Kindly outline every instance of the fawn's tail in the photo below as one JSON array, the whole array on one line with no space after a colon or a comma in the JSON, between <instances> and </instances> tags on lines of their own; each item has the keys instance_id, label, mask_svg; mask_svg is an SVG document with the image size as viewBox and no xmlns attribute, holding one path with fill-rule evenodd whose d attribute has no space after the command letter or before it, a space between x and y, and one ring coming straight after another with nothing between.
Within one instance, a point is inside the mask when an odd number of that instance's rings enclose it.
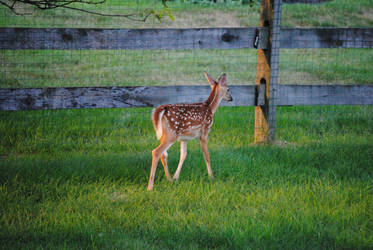
<instances>
[{"instance_id":1,"label":"fawn's tail","mask_svg":"<svg viewBox=\"0 0 373 250\"><path fill-rule=\"evenodd\" d=\"M162 122L162 118L165 112L165 107L160 106L160 107L153 109L152 114L152 120L154 128L156 132L157 139L159 139L162 137L163 131Z\"/></svg>"}]
</instances>

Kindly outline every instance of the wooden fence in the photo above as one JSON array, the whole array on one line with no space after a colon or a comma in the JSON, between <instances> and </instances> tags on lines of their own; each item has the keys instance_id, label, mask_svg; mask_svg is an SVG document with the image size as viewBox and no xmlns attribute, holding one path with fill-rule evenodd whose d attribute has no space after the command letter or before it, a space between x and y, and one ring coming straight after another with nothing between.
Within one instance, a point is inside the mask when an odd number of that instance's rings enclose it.
<instances>
[{"instance_id":1,"label":"wooden fence","mask_svg":"<svg viewBox=\"0 0 373 250\"><path fill-rule=\"evenodd\" d=\"M268 27L249 27L247 28L211 28L189 29L92 29L88 28L84 29L64 28L0 28L0 49L15 50L49 49L70 50L96 49L106 50L121 49L138 50L161 49L232 49L247 48L268 49ZM373 28L290 28L282 27L280 30L280 48L286 48L290 49L299 48L373 48Z\"/></svg>"},{"instance_id":2,"label":"wooden fence","mask_svg":"<svg viewBox=\"0 0 373 250\"><path fill-rule=\"evenodd\" d=\"M28 88L0 89L0 110L28 110L51 109L97 108L116 108L149 107L167 103L178 103L199 102L204 101L212 89L207 86L166 86L132 87L81 87L59 88ZM276 101L277 106L308 105L373 105L373 86L365 85L279 85L279 92ZM258 95L256 93L256 87L252 85L235 85L230 87L230 92L234 98L233 102L222 102L222 106L262 106L265 102L265 86L262 86Z\"/></svg>"},{"instance_id":3,"label":"wooden fence","mask_svg":"<svg viewBox=\"0 0 373 250\"><path fill-rule=\"evenodd\" d=\"M373 48L373 28L280 28L281 6L281 0L262 0L261 17L261 27L247 28L172 29L84 29L62 28L0 28L0 49L4 50L63 49L69 50L92 49L124 49L135 50L168 49L223 49L254 48L258 49L258 63L266 63L266 67L257 70L257 86L231 86L234 102L224 105L237 106L256 106L256 128L262 126L262 130L257 130L255 137L257 142L274 140L275 136L276 106L299 105L373 105L373 85L277 85L278 61L279 48ZM184 86L148 87L87 87L65 88L6 88L0 89L0 110L24 110L47 109L80 108L148 107L166 103L191 102L203 101L210 91L209 86Z\"/></svg>"}]
</instances>

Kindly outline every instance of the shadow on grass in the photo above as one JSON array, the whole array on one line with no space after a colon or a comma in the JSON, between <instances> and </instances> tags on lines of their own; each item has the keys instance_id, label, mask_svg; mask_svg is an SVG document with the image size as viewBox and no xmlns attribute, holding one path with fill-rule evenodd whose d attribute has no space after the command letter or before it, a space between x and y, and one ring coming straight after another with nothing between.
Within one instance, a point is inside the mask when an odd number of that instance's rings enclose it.
<instances>
[{"instance_id":1,"label":"shadow on grass","mask_svg":"<svg viewBox=\"0 0 373 250\"><path fill-rule=\"evenodd\" d=\"M372 172L371 165L373 149L370 144L315 144L304 146L273 146L227 147L211 148L212 165L217 181L212 183L208 180L202 152L192 148L185 163L178 185L170 184L165 181L162 167L159 163L154 193L145 191L149 172L151 153L121 153L103 152L95 154L73 153L54 156L50 155L18 156L11 157L0 162L1 182L4 188L1 209L6 212L6 221L10 222L0 234L2 245L13 248L60 248L177 249L186 248L193 249L206 248L229 249L262 248L310 248L364 248L370 244L366 222L370 220L366 210L356 210L363 205L368 206L366 190L362 199L359 195L360 186L348 185L356 180L371 183ZM176 168L178 152L172 152L170 162L172 171ZM307 189L306 181L317 183L313 187ZM335 184L323 184L325 180ZM345 218L352 215L353 219Z\"/></svg>"},{"instance_id":2,"label":"shadow on grass","mask_svg":"<svg viewBox=\"0 0 373 250\"><path fill-rule=\"evenodd\" d=\"M91 227L85 228L73 228L61 230L54 230L54 232L41 233L39 232L23 232L1 237L2 242L0 246L10 249L37 249L41 248L54 249L157 249L157 247L153 246L152 242L148 242L143 238L136 238L124 232L116 232L108 233L98 232Z\"/></svg>"},{"instance_id":3,"label":"shadow on grass","mask_svg":"<svg viewBox=\"0 0 373 250\"><path fill-rule=\"evenodd\" d=\"M296 182L304 179L325 177L333 180L354 179L370 179L373 175L373 170L370 166L373 159L373 147L369 144L314 144L306 146L253 146L234 148L217 148L210 149L213 170L217 179L233 179L238 182L245 183L265 182L269 180L278 181L289 178ZM2 174L0 178L2 184L16 177L18 181L42 183L51 179L57 179L61 182L75 180L79 182L95 182L103 179L116 182L146 185L151 163L151 153L150 152L136 153L118 153L104 152L95 154L73 153L58 155L50 155L46 154L40 155L10 157L0 162L0 167ZM205 164L201 151L193 149L189 151L181 173L180 181L198 179L199 176L205 177L208 182ZM178 150L169 155L169 166L171 174L175 171L178 161ZM159 163L156 176L156 182L164 178L164 172L161 163Z\"/></svg>"},{"instance_id":4,"label":"shadow on grass","mask_svg":"<svg viewBox=\"0 0 373 250\"><path fill-rule=\"evenodd\" d=\"M311 227L305 221L293 222L288 218L272 221L262 220L256 221L248 216L247 223L237 223L240 225L230 225L215 221L209 225L203 224L198 220L180 224L176 221L168 221L166 225L152 227L152 224L129 225L121 228L116 225L106 226L92 225L82 226L76 225L65 229L54 228L52 232L26 231L1 237L3 246L14 248L41 248L86 249L199 249L246 249L250 248L261 249L323 249L327 248L362 249L369 247L369 241L360 241L347 237L341 236L338 223L326 226L322 224L328 223L326 217Z\"/></svg>"}]
</instances>

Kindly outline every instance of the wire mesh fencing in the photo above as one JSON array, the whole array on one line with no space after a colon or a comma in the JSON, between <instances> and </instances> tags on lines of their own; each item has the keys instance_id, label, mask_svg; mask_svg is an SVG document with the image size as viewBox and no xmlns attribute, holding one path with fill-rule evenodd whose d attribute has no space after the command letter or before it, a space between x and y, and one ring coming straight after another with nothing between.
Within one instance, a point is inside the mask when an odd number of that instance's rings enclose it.
<instances>
[{"instance_id":1,"label":"wire mesh fencing","mask_svg":"<svg viewBox=\"0 0 373 250\"><path fill-rule=\"evenodd\" d=\"M244 84L248 82L253 83L255 78L256 62L255 51L251 49L232 49L230 50L5 50L1 51L1 87L54 87L89 86L93 87L102 86L151 86L174 85L201 85L208 84L203 75L204 70L216 77L223 72L228 72L229 84Z\"/></svg>"},{"instance_id":2,"label":"wire mesh fencing","mask_svg":"<svg viewBox=\"0 0 373 250\"><path fill-rule=\"evenodd\" d=\"M74 87L124 86L209 85L203 74L204 70L216 78L223 72L228 73L228 83L233 85L240 84L255 84L256 60L256 51L252 49L164 50L67 50L1 50L0 88ZM2 141L2 152L9 154L57 153L62 151L68 153L99 152L108 151L139 155L148 154L157 144L151 121L151 108L139 109L119 109L20 111L2 114L2 125L6 132ZM168 2L174 20L166 14L160 22L154 14L144 22L132 21L122 17L112 17L97 15L66 9L59 9L44 11L28 7L16 6L16 11L27 15L16 15L4 6L0 7L1 19L1 27L38 28L146 28L150 29L167 28L245 27L250 26L257 26L259 7L250 8L241 2L237 3L196 3ZM165 11L161 1L128 1L124 2L108 1L102 4L92 5L73 5L102 14L145 13L150 9L157 13ZM224 115L220 123L223 129L238 124L234 120L238 114L223 110ZM239 114L245 121L249 120L244 111L240 109ZM164 43L169 42L164 37Z\"/></svg>"},{"instance_id":3,"label":"wire mesh fencing","mask_svg":"<svg viewBox=\"0 0 373 250\"><path fill-rule=\"evenodd\" d=\"M224 71L228 76L228 85L254 85L256 81L257 65L257 49L157 50L68 50L0 50L0 88L66 87L135 86L208 85L202 73L206 71L216 78ZM259 27L260 1L255 1L254 8L242 1L184 1L168 2L172 17L164 13L161 23L154 14L144 22L135 22L122 17L111 17L86 13L69 9L58 9L46 11L16 5L16 11L25 15L16 15L4 6L0 7L1 27L39 28L173 28L240 27ZM111 137L119 148L120 142L124 140L129 144L137 142L132 133L146 141L153 131L150 119L151 109L122 109L123 114L116 110L58 111L33 111L2 115L2 121L9 125L18 122L19 134L14 131L3 144L4 153L21 143L21 135L25 133L35 142L39 140L54 148L53 133L47 136L48 127L52 131L67 129L72 136L64 134L58 138L66 143L66 148L81 145L80 151L84 151L84 142L90 141L94 147L102 144L94 143L95 131L101 131L97 136L103 139L105 134L100 127L103 121L96 121L98 116L108 117L118 112L118 121L113 118L107 118L115 124L121 119L127 120L133 127L124 122L117 128L113 128L115 136ZM373 75L371 69L373 55L371 49L360 49L348 48L324 49L280 49L279 60L279 84L305 85L372 84ZM278 141L290 142L319 141L321 131L335 131L329 135L330 139L347 134L337 131L355 131L358 126L361 134L370 139L373 133L367 124L372 124L372 111L370 107L316 107L279 107L277 121ZM313 1L283 1L281 26L301 28L310 27L369 27L373 25L371 20L372 4L367 0ZM254 117L253 108L222 108L224 116L213 127L222 133L228 133L219 128L232 129L242 134L230 136L244 138L248 144L253 141ZM102 4L85 6L80 4L74 6L103 14L144 13L149 9L159 14L165 9L160 1L150 1L108 1ZM79 129L79 119L87 120L87 124L97 124L89 128L84 126ZM354 129L349 121L360 122ZM156 144L142 147L144 152ZM82 136L85 130L90 132L88 137ZM40 137L39 131L45 131L45 137ZM237 139L235 145L243 145L243 142ZM75 144L74 140L82 140L81 144ZM312 132L312 139L307 138L307 134ZM145 133L141 128L135 129L142 126L146 128ZM36 125L40 121L42 129ZM126 130L127 125L134 130ZM298 134L293 131L301 129ZM216 139L221 135L215 134ZM29 131L25 128L34 128Z\"/></svg>"},{"instance_id":4,"label":"wire mesh fencing","mask_svg":"<svg viewBox=\"0 0 373 250\"><path fill-rule=\"evenodd\" d=\"M373 64L373 49L359 48L330 48L280 49L279 84L304 85L373 85L373 75L370 69ZM372 129L361 124L372 124L373 116L373 109L368 106L315 106L311 107L280 107L278 114L277 131L280 139L293 141L292 137L302 128L307 128L307 134L312 135L315 143L323 141L339 146L354 137L368 140L372 139ZM363 0L359 1L283 1L290 4L283 4L281 26L285 27L308 28L316 28L320 29L333 27L342 28L356 28L373 27L372 18L367 18L373 10L372 2ZM358 41L358 46L371 43L370 39ZM354 39L353 35L349 37L343 37L340 44ZM308 37L307 44L318 44L317 39L310 41ZM316 99L324 93L313 93ZM289 126L292 127L293 135L288 134ZM333 43L333 37L330 32L329 42ZM288 113L288 110L297 110L292 114ZM347 92L345 99L351 98ZM299 15L305 18L299 19ZM365 93L361 93L362 98Z\"/></svg>"},{"instance_id":5,"label":"wire mesh fencing","mask_svg":"<svg viewBox=\"0 0 373 250\"><path fill-rule=\"evenodd\" d=\"M223 72L229 72L231 84L243 84L249 82L254 82L255 72L255 50L249 50L118 50L2 50L0 54L2 67L0 87L34 87L87 86L126 86L198 84L204 83L202 72L209 70L213 76ZM16 15L6 7L1 6L1 27L62 28L193 28L220 27L235 27L258 26L258 7L251 8L239 1L233 1L229 4L217 3L168 2L171 17L165 11L161 1L155 0L144 1L128 1L124 3L116 1L109 1L99 4L75 4L74 7L102 14L132 14L141 13L137 18L144 17L150 11L155 12L144 21L133 21L123 17L114 17L97 15L70 9L58 8L50 10L41 10L16 3L15 11L28 14ZM157 15L163 15L162 19L158 20ZM169 42L164 37L164 43Z\"/></svg>"}]
</instances>

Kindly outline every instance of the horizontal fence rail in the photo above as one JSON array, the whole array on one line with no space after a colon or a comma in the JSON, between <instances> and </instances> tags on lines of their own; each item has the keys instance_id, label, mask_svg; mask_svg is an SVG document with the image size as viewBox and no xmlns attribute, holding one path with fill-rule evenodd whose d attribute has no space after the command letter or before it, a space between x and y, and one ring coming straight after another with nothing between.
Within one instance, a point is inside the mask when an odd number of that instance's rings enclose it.
<instances>
[{"instance_id":1,"label":"horizontal fence rail","mask_svg":"<svg viewBox=\"0 0 373 250\"><path fill-rule=\"evenodd\" d=\"M221 49L254 48L254 46L261 48L266 48L267 44L267 40L261 39L260 43L254 45L257 37L263 37L268 33L268 29L246 28L221 28L187 29L85 29L63 28L0 28L0 49L104 49L142 49L213 49L217 48Z\"/></svg>"},{"instance_id":2,"label":"horizontal fence rail","mask_svg":"<svg viewBox=\"0 0 373 250\"><path fill-rule=\"evenodd\" d=\"M373 48L373 28L300 28L281 28L280 35L280 48Z\"/></svg>"},{"instance_id":3,"label":"horizontal fence rail","mask_svg":"<svg viewBox=\"0 0 373 250\"><path fill-rule=\"evenodd\" d=\"M95 108L116 108L139 107L149 107L169 103L182 103L203 102L208 96L211 90L209 86L151 86L147 87L82 87L60 88L40 88L0 89L0 110L29 110L52 109ZM279 106L304 105L373 105L373 85L279 85L276 103ZM246 106L263 105L264 101L264 93L263 89L257 91L254 85L236 85L230 87L233 100L233 102L223 102L222 106Z\"/></svg>"},{"instance_id":4,"label":"horizontal fence rail","mask_svg":"<svg viewBox=\"0 0 373 250\"><path fill-rule=\"evenodd\" d=\"M302 105L373 105L373 85L279 85L278 94L278 98L276 102L277 106Z\"/></svg>"},{"instance_id":5,"label":"horizontal fence rail","mask_svg":"<svg viewBox=\"0 0 373 250\"><path fill-rule=\"evenodd\" d=\"M133 50L137 49L141 50L154 49L226 49L249 48L267 49L268 40L268 28L253 28L222 28L188 29L85 29L63 28L0 28L0 49L68 49L72 50L85 49L126 49ZM373 28L286 28L282 27L280 33L280 48L373 48Z\"/></svg>"}]
</instances>

